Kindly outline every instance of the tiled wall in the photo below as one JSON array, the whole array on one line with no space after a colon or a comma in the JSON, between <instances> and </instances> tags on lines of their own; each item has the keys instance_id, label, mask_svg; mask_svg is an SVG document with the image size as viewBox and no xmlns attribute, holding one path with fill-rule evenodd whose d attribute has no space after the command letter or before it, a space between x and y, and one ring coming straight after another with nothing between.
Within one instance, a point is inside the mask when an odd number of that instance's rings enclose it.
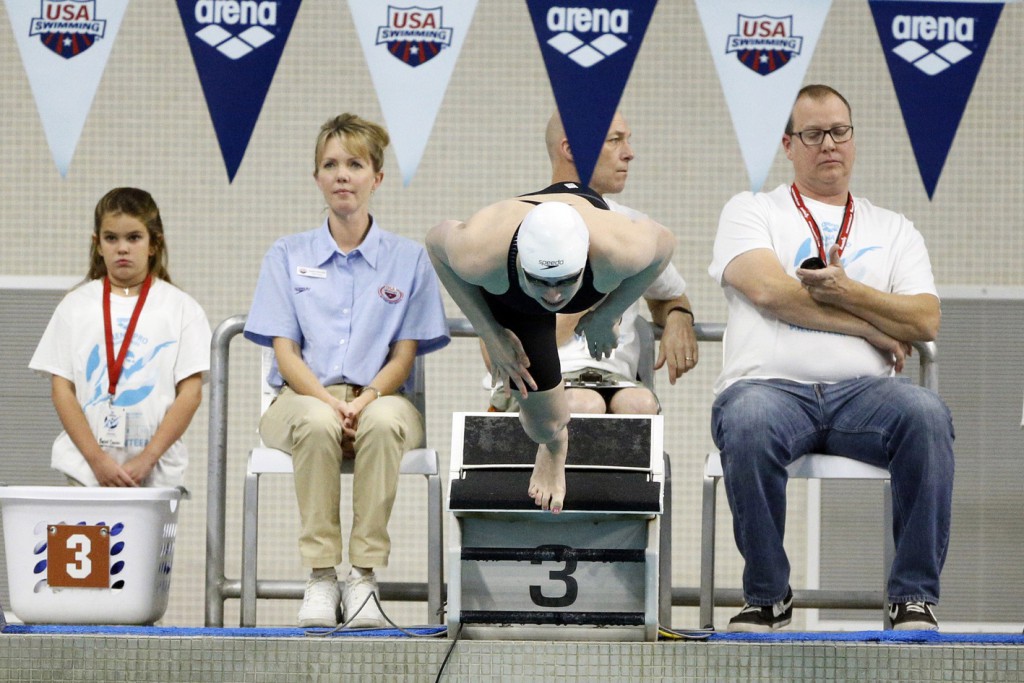
<instances>
[{"instance_id":1,"label":"tiled wall","mask_svg":"<svg viewBox=\"0 0 1024 683\"><path fill-rule=\"evenodd\" d=\"M903 645L845 642L777 643L646 643L459 641L440 678L445 683L619 683L632 680L640 683L757 682L782 681L798 683L905 681L909 683L1018 683L1024 675L1021 647L997 645ZM346 680L370 683L405 683L435 681L451 641L434 639L418 641L369 639L233 638L189 637L132 638L97 636L14 635L0 637L0 682L96 682L131 681L135 683L284 683Z\"/></svg>"}]
</instances>

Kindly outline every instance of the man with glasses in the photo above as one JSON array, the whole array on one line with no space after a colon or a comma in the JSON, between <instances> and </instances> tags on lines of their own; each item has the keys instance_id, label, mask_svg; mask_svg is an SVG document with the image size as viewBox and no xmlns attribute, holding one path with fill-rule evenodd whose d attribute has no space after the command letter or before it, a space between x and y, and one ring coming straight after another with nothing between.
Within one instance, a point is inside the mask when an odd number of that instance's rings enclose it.
<instances>
[{"instance_id":1,"label":"man with glasses","mask_svg":"<svg viewBox=\"0 0 1024 683\"><path fill-rule=\"evenodd\" d=\"M791 621L790 567L783 545L786 510L786 465L807 452L847 456L889 469L892 479L896 554L887 584L893 628L935 630L939 626L931 608L939 600L939 579L948 546L953 478L953 426L948 408L935 393L898 376L914 341L935 339L940 324L940 305L924 240L908 219L850 194L849 186L856 150L850 105L842 95L826 85L810 85L799 91L781 144L794 169L794 182L763 193L742 192L728 202L721 215L709 274L723 286L729 310L723 365L712 410L712 436L721 453L726 491L733 515L736 544L745 561L743 583L746 606L729 623L730 630L757 632L780 628Z\"/></svg>"},{"instance_id":2,"label":"man with glasses","mask_svg":"<svg viewBox=\"0 0 1024 683\"><path fill-rule=\"evenodd\" d=\"M565 500L565 459L567 455L569 410L560 371L555 332L556 312L586 312L575 328L586 336L589 353L598 359L608 355L617 344L616 324L628 306L641 296L671 260L676 238L664 227L648 219L637 220L594 206L587 195L593 191L574 183L564 183L555 193L549 188L539 193L505 200L482 209L465 222L446 221L432 228L426 236L427 248L439 278L485 344L494 380L519 393L519 420L530 439L539 445L527 493L541 509L560 512Z\"/></svg>"}]
</instances>

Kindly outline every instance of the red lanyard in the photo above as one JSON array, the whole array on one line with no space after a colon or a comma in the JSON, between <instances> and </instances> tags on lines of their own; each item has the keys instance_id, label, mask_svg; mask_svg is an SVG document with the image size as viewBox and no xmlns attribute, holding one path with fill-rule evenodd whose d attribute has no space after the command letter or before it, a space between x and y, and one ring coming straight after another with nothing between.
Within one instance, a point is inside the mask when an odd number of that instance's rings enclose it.
<instances>
[{"instance_id":1,"label":"red lanyard","mask_svg":"<svg viewBox=\"0 0 1024 683\"><path fill-rule=\"evenodd\" d=\"M791 198L807 223L823 263L828 264L829 260L824 248L821 232L813 216L807 208L795 183L793 183L790 189ZM841 229L837 238L838 254L841 256L847 242L854 218L854 205L852 194L848 192Z\"/></svg>"},{"instance_id":2,"label":"red lanyard","mask_svg":"<svg viewBox=\"0 0 1024 683\"><path fill-rule=\"evenodd\" d=\"M103 303L104 323L108 376L109 384L107 389L112 402L116 389L137 323L149 292L153 277L149 274L144 281L137 301L134 308L123 340L119 351L115 360L113 348L113 337L110 304L111 288L109 277L104 278L103 291Z\"/></svg>"}]
</instances>

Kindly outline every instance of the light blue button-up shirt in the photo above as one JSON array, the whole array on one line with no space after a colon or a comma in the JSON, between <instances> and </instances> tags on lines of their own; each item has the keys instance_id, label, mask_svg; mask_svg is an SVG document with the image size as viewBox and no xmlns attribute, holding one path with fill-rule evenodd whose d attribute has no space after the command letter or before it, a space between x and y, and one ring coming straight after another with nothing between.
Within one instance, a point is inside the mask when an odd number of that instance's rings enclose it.
<instances>
[{"instance_id":1,"label":"light blue button-up shirt","mask_svg":"<svg viewBox=\"0 0 1024 683\"><path fill-rule=\"evenodd\" d=\"M324 386L342 383L368 385L385 363L391 346L399 340L417 340L419 355L445 347L450 341L438 280L422 244L380 229L374 220L361 245L345 255L331 236L326 219L320 228L278 239L264 257L252 304L244 329L244 337L262 346L271 346L275 337L289 338L300 345L303 359ZM275 362L267 381L278 388L284 383Z\"/></svg>"}]
</instances>

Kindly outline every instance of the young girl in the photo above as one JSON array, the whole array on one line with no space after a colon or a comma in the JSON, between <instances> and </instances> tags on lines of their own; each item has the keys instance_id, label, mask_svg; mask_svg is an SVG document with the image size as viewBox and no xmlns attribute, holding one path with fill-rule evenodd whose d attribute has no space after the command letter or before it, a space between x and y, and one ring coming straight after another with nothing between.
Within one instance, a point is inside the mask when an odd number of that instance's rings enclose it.
<instances>
[{"instance_id":1,"label":"young girl","mask_svg":"<svg viewBox=\"0 0 1024 683\"><path fill-rule=\"evenodd\" d=\"M136 188L117 188L107 193L96 206L89 271L84 282L67 294L54 313L28 367L51 376L53 403L65 430L53 444L51 464L74 484L129 487L134 486L180 486L189 455L180 439L200 404L204 374L209 368L210 328L205 313L191 297L172 285L167 269L167 252L159 210L149 193Z\"/></svg>"}]
</instances>

